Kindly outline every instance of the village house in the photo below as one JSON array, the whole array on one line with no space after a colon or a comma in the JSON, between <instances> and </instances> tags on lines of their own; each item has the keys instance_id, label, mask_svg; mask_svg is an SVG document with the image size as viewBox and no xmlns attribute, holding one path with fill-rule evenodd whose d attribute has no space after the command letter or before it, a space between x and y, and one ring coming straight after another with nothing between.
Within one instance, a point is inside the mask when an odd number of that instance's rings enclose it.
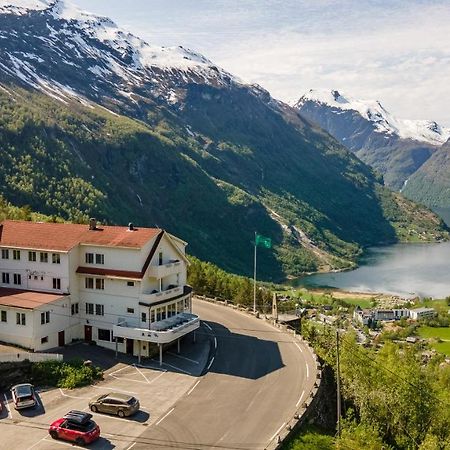
<instances>
[{"instance_id":1,"label":"village house","mask_svg":"<svg viewBox=\"0 0 450 450\"><path fill-rule=\"evenodd\" d=\"M192 314L191 289L186 283L188 261L185 255L186 242L161 229L136 227L100 226L92 218L89 225L31 222L6 220L0 224L0 341L19 345L35 351L46 350L78 340L92 341L101 346L140 357L150 355L152 347L158 346L161 359L163 345L176 341L199 327L199 317Z\"/></svg>"}]
</instances>

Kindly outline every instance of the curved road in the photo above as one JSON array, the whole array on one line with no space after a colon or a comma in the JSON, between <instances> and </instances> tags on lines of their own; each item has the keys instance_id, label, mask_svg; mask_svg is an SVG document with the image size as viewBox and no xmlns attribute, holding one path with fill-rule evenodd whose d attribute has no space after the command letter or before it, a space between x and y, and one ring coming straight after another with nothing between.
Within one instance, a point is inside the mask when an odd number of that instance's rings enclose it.
<instances>
[{"instance_id":1,"label":"curved road","mask_svg":"<svg viewBox=\"0 0 450 450\"><path fill-rule=\"evenodd\" d=\"M293 416L299 403L307 398L315 380L315 362L310 352L291 337L275 329L266 323L226 307L196 300L193 311L201 317L203 324L198 333L210 333L212 342L207 374L193 381L193 387L162 418L141 435L132 450L151 448L214 449L264 449L280 430Z\"/></svg>"}]
</instances>

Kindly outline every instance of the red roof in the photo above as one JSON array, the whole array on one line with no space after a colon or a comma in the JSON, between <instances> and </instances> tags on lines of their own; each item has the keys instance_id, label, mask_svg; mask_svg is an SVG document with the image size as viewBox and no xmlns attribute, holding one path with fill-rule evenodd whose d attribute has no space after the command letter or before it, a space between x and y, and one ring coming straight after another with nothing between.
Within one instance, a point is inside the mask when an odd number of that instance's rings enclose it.
<instances>
[{"instance_id":1,"label":"red roof","mask_svg":"<svg viewBox=\"0 0 450 450\"><path fill-rule=\"evenodd\" d=\"M21 290L17 289L4 288L0 288L0 305L28 309L34 309L64 297L64 295Z\"/></svg>"},{"instance_id":2,"label":"red roof","mask_svg":"<svg viewBox=\"0 0 450 450\"><path fill-rule=\"evenodd\" d=\"M95 230L89 230L89 225L79 224L37 222L6 220L0 224L0 247L67 251L79 244L134 248L140 249L162 231L156 228L135 228L130 232L127 227L98 225Z\"/></svg>"}]
</instances>

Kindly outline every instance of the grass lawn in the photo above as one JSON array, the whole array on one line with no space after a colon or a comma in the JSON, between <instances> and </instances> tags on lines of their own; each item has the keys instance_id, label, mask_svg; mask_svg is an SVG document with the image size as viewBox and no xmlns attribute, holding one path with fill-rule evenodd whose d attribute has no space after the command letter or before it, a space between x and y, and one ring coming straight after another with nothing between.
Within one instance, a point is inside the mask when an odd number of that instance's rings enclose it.
<instances>
[{"instance_id":1,"label":"grass lawn","mask_svg":"<svg viewBox=\"0 0 450 450\"><path fill-rule=\"evenodd\" d=\"M435 343L431 344L433 348L440 352L445 354L450 355L450 327L435 327L421 326L418 330L418 334L423 338L438 338L445 342Z\"/></svg>"}]
</instances>

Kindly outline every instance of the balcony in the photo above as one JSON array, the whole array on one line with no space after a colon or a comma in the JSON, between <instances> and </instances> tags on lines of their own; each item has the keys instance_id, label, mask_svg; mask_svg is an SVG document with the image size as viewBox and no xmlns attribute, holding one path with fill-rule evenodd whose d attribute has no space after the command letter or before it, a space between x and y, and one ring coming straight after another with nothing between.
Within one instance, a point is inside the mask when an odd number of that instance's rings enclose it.
<instances>
[{"instance_id":1,"label":"balcony","mask_svg":"<svg viewBox=\"0 0 450 450\"><path fill-rule=\"evenodd\" d=\"M140 295L140 302L147 303L152 303L164 301L183 294L184 292L184 286L177 286L172 288L158 292L148 293L144 293Z\"/></svg>"},{"instance_id":2,"label":"balcony","mask_svg":"<svg viewBox=\"0 0 450 450\"><path fill-rule=\"evenodd\" d=\"M119 337L162 344L169 343L199 328L200 324L200 320L198 316L190 313L181 313L174 316L158 322L151 324L152 329L139 328L137 321L130 320L122 321L118 324L113 326L113 332L114 336Z\"/></svg>"},{"instance_id":3,"label":"balcony","mask_svg":"<svg viewBox=\"0 0 450 450\"><path fill-rule=\"evenodd\" d=\"M154 266L149 266L148 272L149 276L155 278L160 279L170 275L173 275L179 273L181 269L181 261L174 261L165 264Z\"/></svg>"}]
</instances>

